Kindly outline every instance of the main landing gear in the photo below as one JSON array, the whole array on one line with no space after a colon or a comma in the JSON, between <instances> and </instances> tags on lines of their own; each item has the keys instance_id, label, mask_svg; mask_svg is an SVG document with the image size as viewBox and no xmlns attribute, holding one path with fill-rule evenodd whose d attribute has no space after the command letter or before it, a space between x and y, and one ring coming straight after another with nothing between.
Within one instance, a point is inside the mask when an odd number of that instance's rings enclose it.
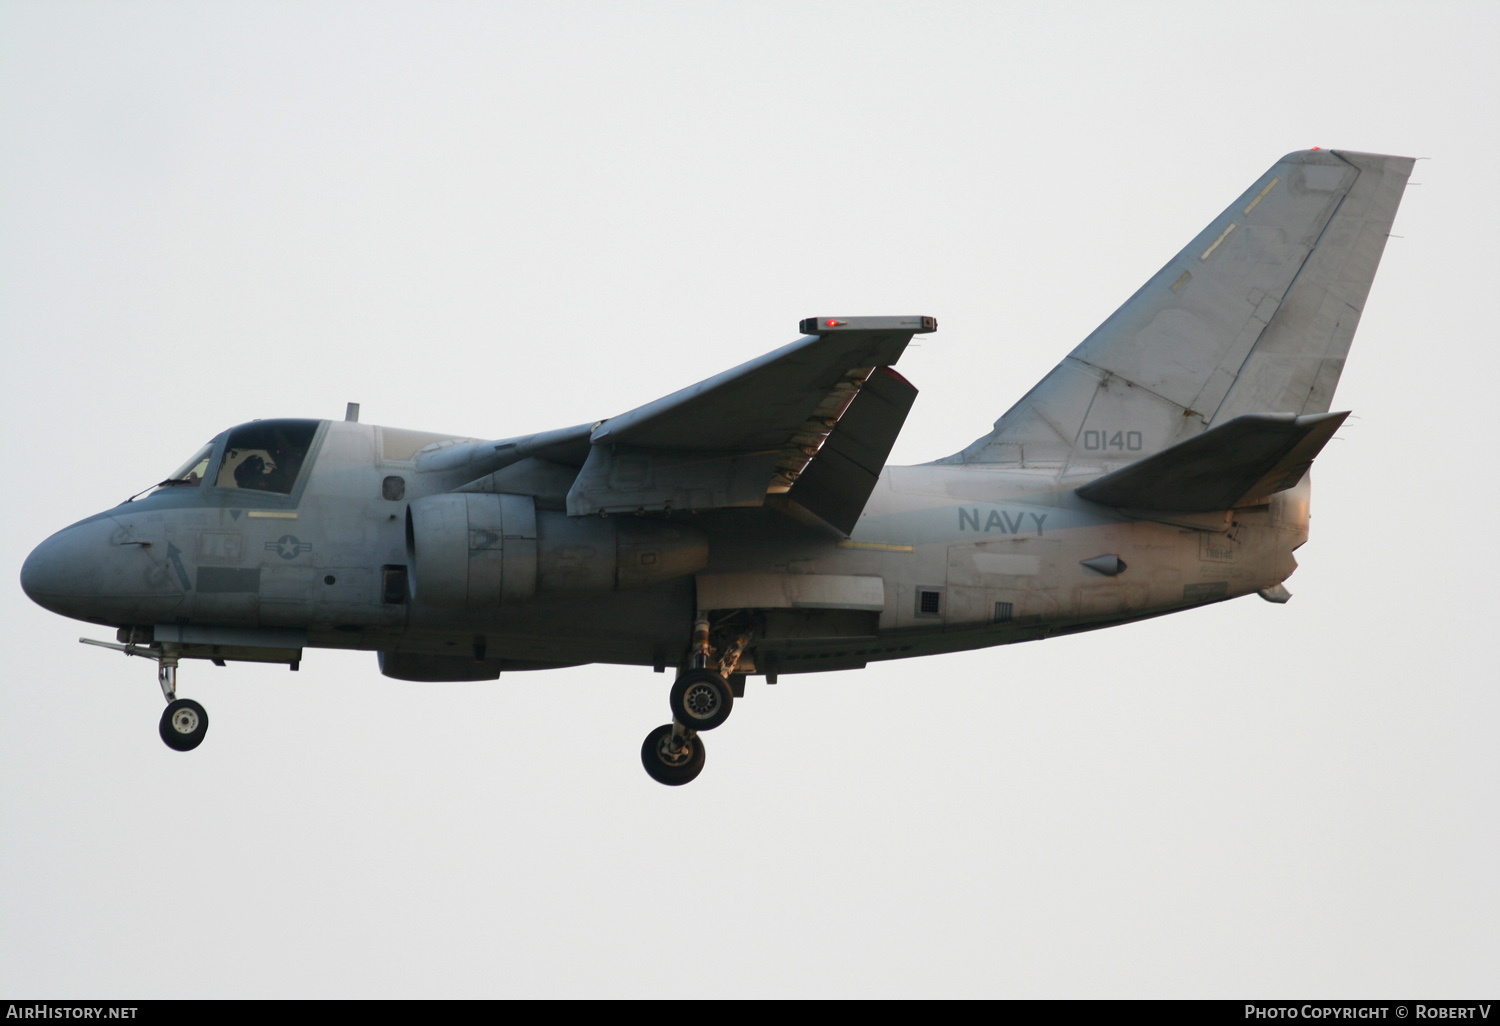
<instances>
[{"instance_id":1,"label":"main landing gear","mask_svg":"<svg viewBox=\"0 0 1500 1026\"><path fill-rule=\"evenodd\" d=\"M701 772L705 761L705 749L702 741L695 733L675 722L657 727L648 734L642 746L641 758L646 772L657 782L670 786L688 783Z\"/></svg>"},{"instance_id":2,"label":"main landing gear","mask_svg":"<svg viewBox=\"0 0 1500 1026\"><path fill-rule=\"evenodd\" d=\"M732 709L733 693L722 672L716 669L698 668L688 670L677 678L670 692L670 706L674 720L694 730L709 730L721 725L728 717Z\"/></svg>"},{"instance_id":3,"label":"main landing gear","mask_svg":"<svg viewBox=\"0 0 1500 1026\"><path fill-rule=\"evenodd\" d=\"M732 710L734 695L729 679L734 673L750 639L748 632L740 635L714 660L715 649L710 644L710 627L706 614L700 612L695 623L689 667L678 676L670 692L669 701L673 722L656 728L647 735L641 750L643 766L652 779L669 786L685 784L696 778L705 765L705 747L697 732L713 729L725 722Z\"/></svg>"},{"instance_id":4,"label":"main landing gear","mask_svg":"<svg viewBox=\"0 0 1500 1026\"><path fill-rule=\"evenodd\" d=\"M130 656L141 656L153 659L158 663L158 682L168 704L159 722L159 733L162 740L169 748L178 751L194 750L204 739L208 726L208 716L202 705L190 699L179 699L176 695L176 681L180 650L176 645L155 643L144 645L136 643L114 644L80 637L82 643L121 651Z\"/></svg>"}]
</instances>

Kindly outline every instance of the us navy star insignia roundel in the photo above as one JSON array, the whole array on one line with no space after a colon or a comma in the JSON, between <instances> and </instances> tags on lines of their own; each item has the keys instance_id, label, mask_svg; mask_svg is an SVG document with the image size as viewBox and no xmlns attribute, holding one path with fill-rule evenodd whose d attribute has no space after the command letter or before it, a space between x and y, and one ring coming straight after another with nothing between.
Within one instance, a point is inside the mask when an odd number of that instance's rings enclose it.
<instances>
[{"instance_id":1,"label":"us navy star insignia roundel","mask_svg":"<svg viewBox=\"0 0 1500 1026\"><path fill-rule=\"evenodd\" d=\"M275 541L266 543L264 548L268 551L276 551L283 559L290 560L295 558L301 553L312 550L313 544L304 542L292 535L284 535Z\"/></svg>"}]
</instances>

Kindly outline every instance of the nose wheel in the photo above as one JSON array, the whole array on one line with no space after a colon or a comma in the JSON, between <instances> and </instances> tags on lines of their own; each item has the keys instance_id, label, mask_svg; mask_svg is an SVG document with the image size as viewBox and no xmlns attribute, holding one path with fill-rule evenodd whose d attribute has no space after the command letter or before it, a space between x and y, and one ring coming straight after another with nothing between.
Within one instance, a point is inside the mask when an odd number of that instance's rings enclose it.
<instances>
[{"instance_id":1,"label":"nose wheel","mask_svg":"<svg viewBox=\"0 0 1500 1026\"><path fill-rule=\"evenodd\" d=\"M203 741L208 725L208 718L203 706L193 700L176 698L175 688L179 657L173 649L164 645L158 657L158 681L168 704L159 723L159 732L164 744L176 751L191 751Z\"/></svg>"},{"instance_id":2,"label":"nose wheel","mask_svg":"<svg viewBox=\"0 0 1500 1026\"><path fill-rule=\"evenodd\" d=\"M189 699L176 699L168 704L160 720L159 733L164 743L175 751L189 751L195 748L203 741L208 725L208 718L205 709L198 703Z\"/></svg>"},{"instance_id":3,"label":"nose wheel","mask_svg":"<svg viewBox=\"0 0 1500 1026\"><path fill-rule=\"evenodd\" d=\"M81 643L122 652L128 656L140 656L156 660L158 681L167 704L159 724L159 736L169 748L178 751L190 751L202 744L208 725L208 717L202 705L189 699L179 699L176 695L176 681L181 649L174 644L129 642L116 644L80 637Z\"/></svg>"}]
</instances>

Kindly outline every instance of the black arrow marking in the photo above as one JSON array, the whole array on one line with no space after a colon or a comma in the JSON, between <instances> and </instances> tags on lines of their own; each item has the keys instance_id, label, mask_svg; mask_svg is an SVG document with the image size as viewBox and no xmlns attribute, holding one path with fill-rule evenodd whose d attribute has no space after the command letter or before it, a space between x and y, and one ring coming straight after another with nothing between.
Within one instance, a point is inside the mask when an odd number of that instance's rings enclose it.
<instances>
[{"instance_id":1,"label":"black arrow marking","mask_svg":"<svg viewBox=\"0 0 1500 1026\"><path fill-rule=\"evenodd\" d=\"M169 541L167 554L177 573L184 591L192 590L188 575L181 559L181 550Z\"/></svg>"}]
</instances>

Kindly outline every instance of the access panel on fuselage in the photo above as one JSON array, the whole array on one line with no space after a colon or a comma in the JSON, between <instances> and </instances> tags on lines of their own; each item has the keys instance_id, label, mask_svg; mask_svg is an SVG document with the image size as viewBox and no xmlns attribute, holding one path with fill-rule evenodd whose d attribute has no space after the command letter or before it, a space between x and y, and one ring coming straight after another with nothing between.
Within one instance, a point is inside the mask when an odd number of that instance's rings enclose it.
<instances>
[{"instance_id":1,"label":"access panel on fuselage","mask_svg":"<svg viewBox=\"0 0 1500 1026\"><path fill-rule=\"evenodd\" d=\"M949 546L944 621L953 624L982 624L1002 622L1028 622L1057 615L1059 611L1057 601L1059 542L1048 539L1029 537L1008 538L956 544Z\"/></svg>"}]
</instances>

